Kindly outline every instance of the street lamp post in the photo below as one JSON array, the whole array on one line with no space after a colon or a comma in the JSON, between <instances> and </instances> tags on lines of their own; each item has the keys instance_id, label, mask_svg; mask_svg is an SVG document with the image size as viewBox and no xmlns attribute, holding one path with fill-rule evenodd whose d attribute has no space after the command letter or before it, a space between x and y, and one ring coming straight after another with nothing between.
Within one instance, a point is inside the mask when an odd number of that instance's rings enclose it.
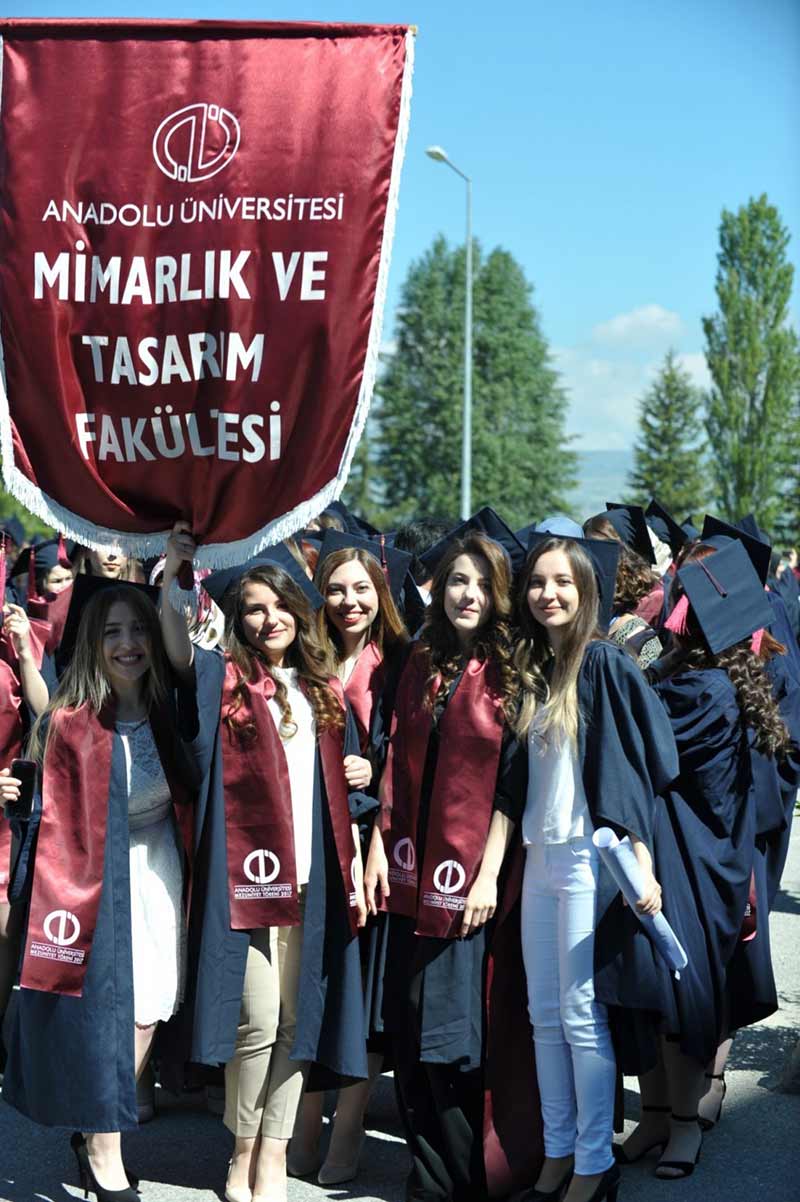
<instances>
[{"instance_id":1,"label":"street lamp post","mask_svg":"<svg viewBox=\"0 0 800 1202\"><path fill-rule=\"evenodd\" d=\"M444 150L438 146L431 146L426 150L427 155L436 161L445 163L466 182L466 239L465 270L464 371L462 429L461 519L465 520L471 516L472 438L472 329L473 325L472 306L473 277L472 258L472 179L451 162Z\"/></svg>"}]
</instances>

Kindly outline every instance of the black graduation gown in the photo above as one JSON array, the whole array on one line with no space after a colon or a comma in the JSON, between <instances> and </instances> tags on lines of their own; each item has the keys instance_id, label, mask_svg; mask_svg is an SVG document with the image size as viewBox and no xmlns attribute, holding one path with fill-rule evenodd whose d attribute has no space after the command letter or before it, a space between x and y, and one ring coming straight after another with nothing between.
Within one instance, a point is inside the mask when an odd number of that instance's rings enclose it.
<instances>
[{"instance_id":1,"label":"black graduation gown","mask_svg":"<svg viewBox=\"0 0 800 1202\"><path fill-rule=\"evenodd\" d=\"M787 654L773 656L765 665L779 711L794 744L785 759L756 764L756 791L758 822L757 844L763 852L766 881L766 899L769 910L773 907L787 856L797 793L800 786L800 678L793 673L791 657Z\"/></svg>"},{"instance_id":2,"label":"black graduation gown","mask_svg":"<svg viewBox=\"0 0 800 1202\"><path fill-rule=\"evenodd\" d=\"M177 1041L171 1055L210 1065L225 1064L234 1054L250 935L248 931L233 930L230 925L222 754L219 724L225 661L219 653L195 650L195 667L197 683L194 729L184 732L200 750L203 779L200 789L195 875L189 930L189 968L186 1003L171 1032ZM367 1076L366 1039L358 940L351 935L324 791L324 779L317 751L313 802L312 863L306 901L296 1034L292 1058L313 1064L317 1088L331 1087ZM378 805L375 799L356 791L350 794L350 813L354 823ZM344 754L359 754L358 732L348 709Z\"/></svg>"},{"instance_id":3,"label":"black graduation gown","mask_svg":"<svg viewBox=\"0 0 800 1202\"><path fill-rule=\"evenodd\" d=\"M125 1131L138 1126L134 1064L134 1005L130 894L128 810L125 755L121 738L115 734L113 742L102 890L96 926L81 998L27 989L18 990L3 1086L3 1099L41 1125L95 1132ZM39 798L30 822L14 824L19 842L9 892L12 902L29 900L41 806ZM186 779L193 779L190 747L186 759Z\"/></svg>"},{"instance_id":4,"label":"black graduation gown","mask_svg":"<svg viewBox=\"0 0 800 1202\"><path fill-rule=\"evenodd\" d=\"M767 588L766 593L767 599L773 611L773 619L769 626L770 633L786 647L786 652L788 659L788 668L794 679L800 683L800 645L793 629L783 598L777 593Z\"/></svg>"},{"instance_id":5,"label":"black graduation gown","mask_svg":"<svg viewBox=\"0 0 800 1202\"><path fill-rule=\"evenodd\" d=\"M722 669L682 672L659 683L654 687L669 716L680 757L680 776L665 795L667 818L656 833L656 874L663 887L663 909L690 961L673 990L674 1010L663 1014L662 1030L678 1039L683 1052L704 1064L712 1059L721 1040L734 1025L743 1025L764 1015L745 1006L731 1017L728 971L737 949L748 897L754 860L756 815L750 747L732 682Z\"/></svg>"},{"instance_id":6,"label":"black graduation gown","mask_svg":"<svg viewBox=\"0 0 800 1202\"><path fill-rule=\"evenodd\" d=\"M388 924L388 942L383 983L383 1023L393 1042L398 1103L413 1164L406 1192L410 1199L484 1199L486 1195L483 1160L483 1108L485 1083L482 1070L484 1035L487 956L494 923L488 924L467 939L446 939L415 935L416 919L391 914ZM460 680L461 674L454 680L444 704L435 708L421 790L416 846L417 863L424 863L426 833L439 747L439 725ZM493 806L518 824L524 803L517 781L521 763L516 740L505 734ZM502 897L502 874L497 895Z\"/></svg>"}]
</instances>

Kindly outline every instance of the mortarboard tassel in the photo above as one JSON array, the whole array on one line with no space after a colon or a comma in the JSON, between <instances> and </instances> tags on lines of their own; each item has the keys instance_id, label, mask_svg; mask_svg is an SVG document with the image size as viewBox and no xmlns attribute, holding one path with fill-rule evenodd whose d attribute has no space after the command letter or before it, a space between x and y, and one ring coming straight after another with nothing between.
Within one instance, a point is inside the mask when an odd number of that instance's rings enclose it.
<instances>
[{"instance_id":1,"label":"mortarboard tassel","mask_svg":"<svg viewBox=\"0 0 800 1202\"><path fill-rule=\"evenodd\" d=\"M754 632L751 641L751 650L756 656L760 656L765 630L763 627Z\"/></svg>"},{"instance_id":2,"label":"mortarboard tassel","mask_svg":"<svg viewBox=\"0 0 800 1202\"><path fill-rule=\"evenodd\" d=\"M3 533L0 537L0 610L5 603L5 593L7 574L6 545L6 537Z\"/></svg>"},{"instance_id":3,"label":"mortarboard tassel","mask_svg":"<svg viewBox=\"0 0 800 1202\"><path fill-rule=\"evenodd\" d=\"M29 551L28 588L28 599L31 600L38 598L38 593L36 581L35 550L32 546Z\"/></svg>"},{"instance_id":4,"label":"mortarboard tassel","mask_svg":"<svg viewBox=\"0 0 800 1202\"><path fill-rule=\"evenodd\" d=\"M665 623L665 629L680 637L688 634L688 624L689 602L688 597L685 593L677 603Z\"/></svg>"},{"instance_id":5,"label":"mortarboard tassel","mask_svg":"<svg viewBox=\"0 0 800 1202\"><path fill-rule=\"evenodd\" d=\"M384 533L381 533L379 538L380 552L380 561L382 570L388 585L390 580L388 562L386 552L386 537Z\"/></svg>"},{"instance_id":6,"label":"mortarboard tassel","mask_svg":"<svg viewBox=\"0 0 800 1202\"><path fill-rule=\"evenodd\" d=\"M67 569L71 569L72 565L67 552L63 534L59 532L57 552L57 561L60 566Z\"/></svg>"}]
</instances>

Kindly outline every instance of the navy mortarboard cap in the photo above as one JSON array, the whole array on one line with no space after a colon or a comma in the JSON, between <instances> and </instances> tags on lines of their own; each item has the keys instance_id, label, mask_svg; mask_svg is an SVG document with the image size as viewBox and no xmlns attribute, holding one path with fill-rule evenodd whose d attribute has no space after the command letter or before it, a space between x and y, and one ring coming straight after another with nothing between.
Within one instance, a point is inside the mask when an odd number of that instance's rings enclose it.
<instances>
[{"instance_id":1,"label":"navy mortarboard cap","mask_svg":"<svg viewBox=\"0 0 800 1202\"><path fill-rule=\"evenodd\" d=\"M20 553L13 566L11 574L16 575L29 570L31 559L33 557L35 573L45 573L60 563L66 567L71 567L67 546L62 539L57 538L40 541Z\"/></svg>"},{"instance_id":2,"label":"navy mortarboard cap","mask_svg":"<svg viewBox=\"0 0 800 1202\"><path fill-rule=\"evenodd\" d=\"M656 561L644 512L641 506L607 502L605 516L611 523L622 541L646 562L654 565Z\"/></svg>"},{"instance_id":3,"label":"navy mortarboard cap","mask_svg":"<svg viewBox=\"0 0 800 1202\"><path fill-rule=\"evenodd\" d=\"M713 536L720 536L741 542L749 557L763 585L768 578L771 550L770 545L747 533L738 527L725 522L710 515L706 515L703 526L701 538L703 542L708 542Z\"/></svg>"},{"instance_id":4,"label":"navy mortarboard cap","mask_svg":"<svg viewBox=\"0 0 800 1202\"><path fill-rule=\"evenodd\" d=\"M451 532L419 556L420 560L432 575L451 543L473 532L482 533L503 547L510 559L513 570L517 570L525 561L525 546L501 518L489 507L484 507L474 515L454 528Z\"/></svg>"},{"instance_id":5,"label":"navy mortarboard cap","mask_svg":"<svg viewBox=\"0 0 800 1202\"><path fill-rule=\"evenodd\" d=\"M669 546L674 559L688 539L686 532L674 519L669 512L653 498L645 511L646 522L660 540Z\"/></svg>"},{"instance_id":6,"label":"navy mortarboard cap","mask_svg":"<svg viewBox=\"0 0 800 1202\"><path fill-rule=\"evenodd\" d=\"M706 641L714 655L740 642L771 622L773 615L771 605L745 548L740 541L731 541L703 559L689 560L678 572L678 578L685 591Z\"/></svg>"},{"instance_id":7,"label":"navy mortarboard cap","mask_svg":"<svg viewBox=\"0 0 800 1202\"><path fill-rule=\"evenodd\" d=\"M613 614L617 570L620 553L620 545L615 541L600 539L587 539L582 536L582 530L579 536L562 533L565 518L555 523L560 529L542 529L544 522L529 536L528 547L528 555L541 543L552 537L567 538L579 545L588 555L593 565L599 593L598 624L605 632L608 628Z\"/></svg>"},{"instance_id":8,"label":"navy mortarboard cap","mask_svg":"<svg viewBox=\"0 0 800 1202\"><path fill-rule=\"evenodd\" d=\"M86 606L97 594L112 588L123 590L133 590L148 597L155 609L158 604L160 594L158 589L147 585L99 576L81 574L77 576L71 590L70 603L57 653L58 663L61 667L68 662L74 649L81 617Z\"/></svg>"},{"instance_id":9,"label":"navy mortarboard cap","mask_svg":"<svg viewBox=\"0 0 800 1202\"><path fill-rule=\"evenodd\" d=\"M750 513L742 517L735 525L739 530L763 543L770 544L770 539L760 528L754 514Z\"/></svg>"},{"instance_id":10,"label":"navy mortarboard cap","mask_svg":"<svg viewBox=\"0 0 800 1202\"><path fill-rule=\"evenodd\" d=\"M320 580L320 570L325 559L333 552L352 548L364 550L374 557L383 570L396 604L400 603L405 581L413 559L412 554L389 547L378 535L374 540L350 533L327 529L323 537L315 574L316 581Z\"/></svg>"},{"instance_id":11,"label":"navy mortarboard cap","mask_svg":"<svg viewBox=\"0 0 800 1202\"><path fill-rule=\"evenodd\" d=\"M215 602L222 608L223 599L229 588L250 570L263 566L273 566L281 569L288 574L303 592L314 610L321 609L324 600L302 567L283 543L267 548L245 563L232 568L222 569L211 574L202 580L202 586Z\"/></svg>"},{"instance_id":12,"label":"navy mortarboard cap","mask_svg":"<svg viewBox=\"0 0 800 1202\"><path fill-rule=\"evenodd\" d=\"M564 514L555 514L538 523L531 523L515 533L515 537L527 548L532 533L545 531L553 535L579 539L583 538L583 531L579 524Z\"/></svg>"},{"instance_id":13,"label":"navy mortarboard cap","mask_svg":"<svg viewBox=\"0 0 800 1202\"><path fill-rule=\"evenodd\" d=\"M681 524L681 528L685 535L686 535L687 541L694 541L700 537L700 532L695 525L691 521L689 517Z\"/></svg>"},{"instance_id":14,"label":"navy mortarboard cap","mask_svg":"<svg viewBox=\"0 0 800 1202\"><path fill-rule=\"evenodd\" d=\"M25 532L21 523L17 517L13 516L0 519L0 534L5 534L16 546L20 546L25 540Z\"/></svg>"},{"instance_id":15,"label":"navy mortarboard cap","mask_svg":"<svg viewBox=\"0 0 800 1202\"><path fill-rule=\"evenodd\" d=\"M359 517L351 512L343 502L338 500L330 503L323 512L328 512L336 514L343 521L346 531L366 537L377 535L380 531L364 519Z\"/></svg>"}]
</instances>

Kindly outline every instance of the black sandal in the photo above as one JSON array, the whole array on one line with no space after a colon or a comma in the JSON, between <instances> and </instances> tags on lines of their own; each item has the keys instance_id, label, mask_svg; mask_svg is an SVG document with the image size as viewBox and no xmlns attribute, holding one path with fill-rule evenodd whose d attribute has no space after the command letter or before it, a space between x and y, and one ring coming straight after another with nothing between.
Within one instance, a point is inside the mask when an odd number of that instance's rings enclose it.
<instances>
[{"instance_id":1,"label":"black sandal","mask_svg":"<svg viewBox=\"0 0 800 1202\"><path fill-rule=\"evenodd\" d=\"M631 1157L625 1151L623 1144L612 1143L612 1150L616 1163L623 1165L628 1165L636 1163L642 1159L649 1153L657 1149L663 1151L668 1141L668 1139L659 1139L646 1146L638 1155ZM671 1106L655 1106L641 1105L641 1112L659 1112L671 1114Z\"/></svg>"},{"instance_id":2,"label":"black sandal","mask_svg":"<svg viewBox=\"0 0 800 1202\"><path fill-rule=\"evenodd\" d=\"M696 1114L692 1116L682 1116L672 1113L671 1121L696 1124L700 1130L700 1141L694 1161L669 1161L659 1160L655 1170L655 1176L661 1180L680 1180L691 1175L700 1160L703 1140L703 1133L699 1123L699 1116ZM658 1171L661 1169L671 1169L676 1171L672 1173L663 1174Z\"/></svg>"},{"instance_id":3,"label":"black sandal","mask_svg":"<svg viewBox=\"0 0 800 1202\"><path fill-rule=\"evenodd\" d=\"M700 1115L698 1121L703 1132L708 1132L720 1122L723 1104L727 1090L727 1086L724 1073L718 1074L713 1074L704 1073L705 1078L709 1080L720 1080L723 1084L722 1093L720 1097L718 1110L715 1118L713 1119Z\"/></svg>"}]
</instances>

